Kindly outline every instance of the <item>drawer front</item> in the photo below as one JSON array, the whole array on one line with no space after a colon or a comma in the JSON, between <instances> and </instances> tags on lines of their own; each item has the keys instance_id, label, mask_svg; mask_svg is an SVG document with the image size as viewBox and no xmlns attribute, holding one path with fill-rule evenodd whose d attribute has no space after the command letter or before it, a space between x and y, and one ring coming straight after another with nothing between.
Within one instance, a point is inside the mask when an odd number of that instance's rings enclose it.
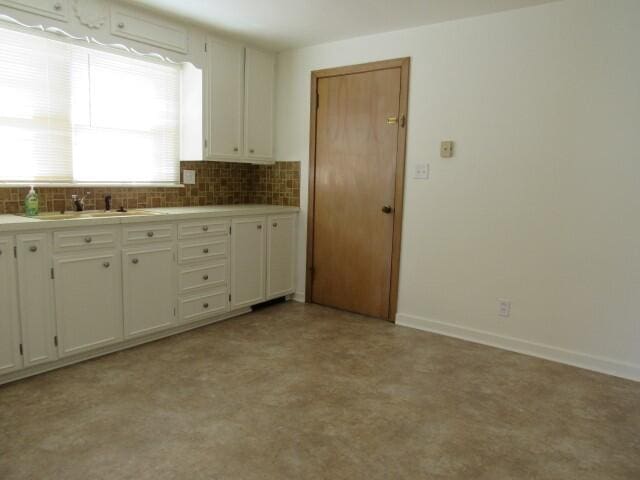
<instances>
[{"instance_id":1,"label":"drawer front","mask_svg":"<svg viewBox=\"0 0 640 480\"><path fill-rule=\"evenodd\" d=\"M178 234L180 239L186 239L211 236L226 236L229 234L230 222L225 222L210 220L203 220L199 222L182 223L179 226Z\"/></svg>"},{"instance_id":2,"label":"drawer front","mask_svg":"<svg viewBox=\"0 0 640 480\"><path fill-rule=\"evenodd\" d=\"M198 242L184 243L179 246L179 263L181 264L194 261L204 261L216 259L224 259L228 258L229 244L228 238L222 238L214 240L205 240Z\"/></svg>"},{"instance_id":3,"label":"drawer front","mask_svg":"<svg viewBox=\"0 0 640 480\"><path fill-rule=\"evenodd\" d=\"M179 282L180 293L189 293L196 289L205 288L225 287L228 283L228 262L224 260L222 261L202 266L182 268L180 273Z\"/></svg>"},{"instance_id":4,"label":"drawer front","mask_svg":"<svg viewBox=\"0 0 640 480\"><path fill-rule=\"evenodd\" d=\"M215 316L229 311L228 295L226 287L205 292L199 295L193 295L180 298L180 322L190 322Z\"/></svg>"},{"instance_id":5,"label":"drawer front","mask_svg":"<svg viewBox=\"0 0 640 480\"><path fill-rule=\"evenodd\" d=\"M173 241L176 236L176 232L175 225L169 224L150 224L145 226L125 227L123 231L124 239L125 244L162 241Z\"/></svg>"},{"instance_id":6,"label":"drawer front","mask_svg":"<svg viewBox=\"0 0 640 480\"><path fill-rule=\"evenodd\" d=\"M118 242L118 228L88 228L80 230L67 230L54 232L54 249L57 251L65 251L83 249L114 248Z\"/></svg>"}]
</instances>

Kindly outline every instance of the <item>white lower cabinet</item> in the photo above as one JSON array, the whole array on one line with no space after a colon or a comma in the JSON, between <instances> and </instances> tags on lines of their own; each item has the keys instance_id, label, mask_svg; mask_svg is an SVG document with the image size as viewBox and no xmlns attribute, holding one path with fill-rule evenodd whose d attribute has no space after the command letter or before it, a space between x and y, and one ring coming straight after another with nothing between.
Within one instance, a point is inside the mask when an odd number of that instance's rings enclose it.
<instances>
[{"instance_id":1,"label":"white lower cabinet","mask_svg":"<svg viewBox=\"0 0 640 480\"><path fill-rule=\"evenodd\" d=\"M295 269L296 247L296 223L297 215L291 214L285 215L273 215L268 218L267 255L267 299L271 299L288 295L295 292Z\"/></svg>"},{"instance_id":2,"label":"white lower cabinet","mask_svg":"<svg viewBox=\"0 0 640 480\"><path fill-rule=\"evenodd\" d=\"M20 328L18 316L17 297L14 250L14 243L13 238L0 238L0 356L0 375L14 371L22 367L22 357L20 353Z\"/></svg>"},{"instance_id":3,"label":"white lower cabinet","mask_svg":"<svg viewBox=\"0 0 640 480\"><path fill-rule=\"evenodd\" d=\"M130 248L123 251L123 273L124 323L125 337L132 337L150 333L170 327L176 323L176 316L177 284L175 266L175 248L173 244L158 244L135 248Z\"/></svg>"},{"instance_id":4,"label":"white lower cabinet","mask_svg":"<svg viewBox=\"0 0 640 480\"><path fill-rule=\"evenodd\" d=\"M55 278L54 283L57 328L59 341L58 350L60 356L67 356L121 341L123 337L122 282L120 252L109 251L105 252L86 252L79 254L54 257Z\"/></svg>"},{"instance_id":5,"label":"white lower cabinet","mask_svg":"<svg viewBox=\"0 0 640 480\"><path fill-rule=\"evenodd\" d=\"M56 359L61 366L85 358L101 348L116 349L127 339L158 338L153 334L175 327L217 318L234 311L245 312L247 308L265 301L293 293L295 288L296 233L297 213L286 212L269 215L240 215L230 218L212 217L179 222L114 225L73 226L69 228L0 236L0 383L45 369Z\"/></svg>"},{"instance_id":6,"label":"white lower cabinet","mask_svg":"<svg viewBox=\"0 0 640 480\"><path fill-rule=\"evenodd\" d=\"M55 345L55 331L52 282L51 275L51 251L49 234L25 234L16 236L17 248L19 299L24 365L29 366L51 361L57 359L57 353Z\"/></svg>"},{"instance_id":7,"label":"white lower cabinet","mask_svg":"<svg viewBox=\"0 0 640 480\"><path fill-rule=\"evenodd\" d=\"M231 249L231 303L232 309L250 306L264 301L266 297L265 282L266 259L265 255L266 251L265 232L266 217L239 217L232 220Z\"/></svg>"}]
</instances>

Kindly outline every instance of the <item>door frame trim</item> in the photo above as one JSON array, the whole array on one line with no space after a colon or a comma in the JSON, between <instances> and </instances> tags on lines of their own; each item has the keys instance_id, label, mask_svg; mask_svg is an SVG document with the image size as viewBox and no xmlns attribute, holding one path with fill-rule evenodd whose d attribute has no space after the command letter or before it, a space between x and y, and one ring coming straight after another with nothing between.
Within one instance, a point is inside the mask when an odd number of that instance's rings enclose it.
<instances>
[{"instance_id":1,"label":"door frame trim","mask_svg":"<svg viewBox=\"0 0 640 480\"><path fill-rule=\"evenodd\" d=\"M398 133L395 183L391 278L389 310L387 320L394 323L397 311L403 211L405 169L409 87L410 57L394 59L313 71L311 73L310 123L309 172L308 198L307 243L305 302L311 303L313 280L312 270L313 266L314 223L315 201L315 171L316 161L317 107L318 80L323 78L397 68L401 68L401 77L399 117L405 119L404 124L400 123Z\"/></svg>"}]
</instances>

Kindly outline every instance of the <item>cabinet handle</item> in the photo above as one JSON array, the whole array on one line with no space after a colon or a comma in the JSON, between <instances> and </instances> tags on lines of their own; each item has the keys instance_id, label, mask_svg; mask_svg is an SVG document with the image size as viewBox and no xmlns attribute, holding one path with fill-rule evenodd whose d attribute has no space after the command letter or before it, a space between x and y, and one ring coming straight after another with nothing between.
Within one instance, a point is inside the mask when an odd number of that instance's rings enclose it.
<instances>
[{"instance_id":1,"label":"cabinet handle","mask_svg":"<svg viewBox=\"0 0 640 480\"><path fill-rule=\"evenodd\" d=\"M109 268L110 266L110 262L104 262L103 265L104 268Z\"/></svg>"},{"instance_id":2,"label":"cabinet handle","mask_svg":"<svg viewBox=\"0 0 640 480\"><path fill-rule=\"evenodd\" d=\"M208 303L204 303L203 306L204 309L208 309L209 308L209 304Z\"/></svg>"},{"instance_id":3,"label":"cabinet handle","mask_svg":"<svg viewBox=\"0 0 640 480\"><path fill-rule=\"evenodd\" d=\"M53 7L55 9L53 10L60 11L62 9L62 5L59 3L55 3Z\"/></svg>"},{"instance_id":4,"label":"cabinet handle","mask_svg":"<svg viewBox=\"0 0 640 480\"><path fill-rule=\"evenodd\" d=\"M276 222L274 222L273 225L273 227L278 227L278 223Z\"/></svg>"},{"instance_id":5,"label":"cabinet handle","mask_svg":"<svg viewBox=\"0 0 640 480\"><path fill-rule=\"evenodd\" d=\"M1 249L0 251L0 255L2 255L3 251Z\"/></svg>"},{"instance_id":6,"label":"cabinet handle","mask_svg":"<svg viewBox=\"0 0 640 480\"><path fill-rule=\"evenodd\" d=\"M206 281L210 278L209 277L208 275L204 275L203 278L204 281Z\"/></svg>"},{"instance_id":7,"label":"cabinet handle","mask_svg":"<svg viewBox=\"0 0 640 480\"><path fill-rule=\"evenodd\" d=\"M203 253L206 254L210 253L209 252L209 250L210 249L207 248L203 249Z\"/></svg>"},{"instance_id":8,"label":"cabinet handle","mask_svg":"<svg viewBox=\"0 0 640 480\"><path fill-rule=\"evenodd\" d=\"M32 246L29 248L30 252L37 252L38 248L37 246Z\"/></svg>"},{"instance_id":9,"label":"cabinet handle","mask_svg":"<svg viewBox=\"0 0 640 480\"><path fill-rule=\"evenodd\" d=\"M92 237L88 236L84 238L85 243L91 243L92 241Z\"/></svg>"},{"instance_id":10,"label":"cabinet handle","mask_svg":"<svg viewBox=\"0 0 640 480\"><path fill-rule=\"evenodd\" d=\"M209 230L209 227L205 225L205 226L202 227L202 229L205 233L206 232Z\"/></svg>"},{"instance_id":11,"label":"cabinet handle","mask_svg":"<svg viewBox=\"0 0 640 480\"><path fill-rule=\"evenodd\" d=\"M133 260L132 258L132 262L133 264L137 264L139 263L139 259L135 258Z\"/></svg>"},{"instance_id":12,"label":"cabinet handle","mask_svg":"<svg viewBox=\"0 0 640 480\"><path fill-rule=\"evenodd\" d=\"M153 231L149 231L148 233L147 231L147 235L150 239L151 238L154 236L154 232Z\"/></svg>"},{"instance_id":13,"label":"cabinet handle","mask_svg":"<svg viewBox=\"0 0 640 480\"><path fill-rule=\"evenodd\" d=\"M123 29L125 26L124 22L119 22L121 23L117 23L119 24L117 25L119 29Z\"/></svg>"}]
</instances>

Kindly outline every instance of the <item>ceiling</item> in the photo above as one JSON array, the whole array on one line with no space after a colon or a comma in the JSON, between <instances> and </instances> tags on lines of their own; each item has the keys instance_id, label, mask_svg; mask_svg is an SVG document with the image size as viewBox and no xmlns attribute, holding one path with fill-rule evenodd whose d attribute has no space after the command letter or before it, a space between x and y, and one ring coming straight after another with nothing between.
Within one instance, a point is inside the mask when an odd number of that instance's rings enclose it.
<instances>
[{"instance_id":1,"label":"ceiling","mask_svg":"<svg viewBox=\"0 0 640 480\"><path fill-rule=\"evenodd\" d=\"M364 35L396 30L462 18L482 15L512 9L537 5L557 0L128 0L132 3L145 6L211 27L220 32L278 51Z\"/></svg>"}]
</instances>

